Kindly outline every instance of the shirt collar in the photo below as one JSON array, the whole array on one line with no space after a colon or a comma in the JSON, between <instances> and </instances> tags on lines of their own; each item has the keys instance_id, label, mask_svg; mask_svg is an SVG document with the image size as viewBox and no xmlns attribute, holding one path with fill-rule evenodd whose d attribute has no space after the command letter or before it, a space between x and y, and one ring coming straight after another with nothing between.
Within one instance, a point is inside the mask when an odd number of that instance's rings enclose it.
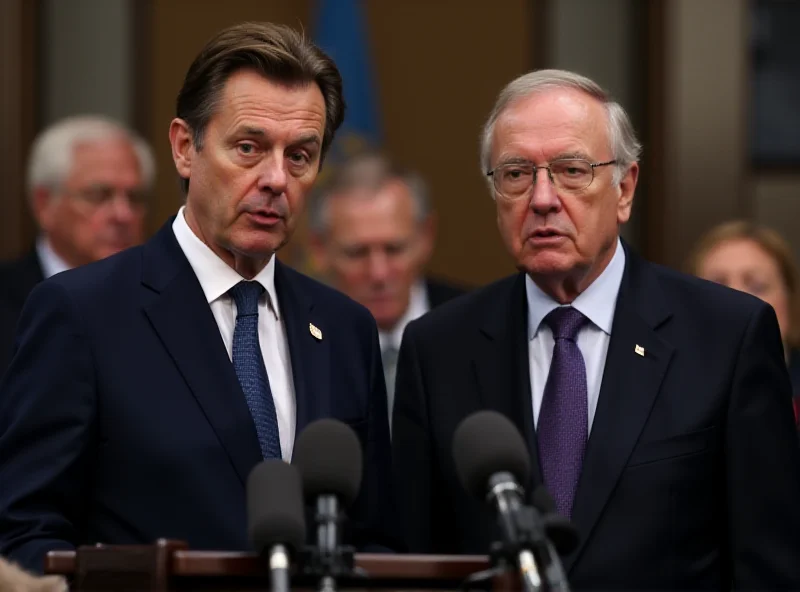
<instances>
[{"instance_id":1,"label":"shirt collar","mask_svg":"<svg viewBox=\"0 0 800 592\"><path fill-rule=\"evenodd\" d=\"M623 276L625 267L626 256L619 237L613 257L601 274L570 304L585 316L596 326L610 336L617 299ZM544 292L532 281L530 277L526 275L526 290L528 309L528 337L532 340L537 334L542 321L551 311L561 305Z\"/></svg>"},{"instance_id":2,"label":"shirt collar","mask_svg":"<svg viewBox=\"0 0 800 592\"><path fill-rule=\"evenodd\" d=\"M424 315L429 309L427 290L424 281L418 280L411 288L409 299L409 304L404 314L393 328L387 331L379 331L380 346L382 351L389 347L399 348L402 340L402 336L405 328L411 321Z\"/></svg>"},{"instance_id":3,"label":"shirt collar","mask_svg":"<svg viewBox=\"0 0 800 592\"><path fill-rule=\"evenodd\" d=\"M185 219L183 206L179 211L172 225L174 233L179 244L197 277L206 298L209 304L228 294L229 290L245 279L219 257L203 242L192 231ZM266 289L268 305L276 319L280 318L279 308L274 279L275 267L275 256L273 255L266 266L253 278Z\"/></svg>"},{"instance_id":4,"label":"shirt collar","mask_svg":"<svg viewBox=\"0 0 800 592\"><path fill-rule=\"evenodd\" d=\"M68 263L55 252L48 238L44 235L40 235L37 240L36 245L37 254L42 270L45 279L72 268Z\"/></svg>"}]
</instances>

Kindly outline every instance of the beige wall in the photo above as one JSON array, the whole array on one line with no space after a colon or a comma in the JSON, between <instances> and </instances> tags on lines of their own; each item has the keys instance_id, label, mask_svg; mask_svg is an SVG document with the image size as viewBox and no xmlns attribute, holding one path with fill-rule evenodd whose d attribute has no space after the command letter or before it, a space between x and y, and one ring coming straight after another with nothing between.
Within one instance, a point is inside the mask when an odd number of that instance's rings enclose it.
<instances>
[{"instance_id":1,"label":"beige wall","mask_svg":"<svg viewBox=\"0 0 800 592\"><path fill-rule=\"evenodd\" d=\"M769 225L779 231L792 245L796 258L800 262L800 171L794 172L754 172L750 185L753 196L753 211L754 219L763 224Z\"/></svg>"},{"instance_id":2,"label":"beige wall","mask_svg":"<svg viewBox=\"0 0 800 592\"><path fill-rule=\"evenodd\" d=\"M663 176L665 263L681 267L695 240L710 227L733 218L752 219L780 230L800 256L800 172L765 172L754 169L748 157L749 83L749 2L745 0L668 0L663 2L665 14L664 139L665 166Z\"/></svg>"},{"instance_id":3,"label":"beige wall","mask_svg":"<svg viewBox=\"0 0 800 592\"><path fill-rule=\"evenodd\" d=\"M665 71L663 91L665 100L663 197L664 201L664 244L665 263L681 267L693 242L709 227L724 220L749 214L751 197L746 186L748 174L746 158L746 109L745 92L747 80L746 45L746 0L670 0L665 3Z\"/></svg>"},{"instance_id":4,"label":"beige wall","mask_svg":"<svg viewBox=\"0 0 800 592\"><path fill-rule=\"evenodd\" d=\"M132 13L134 0L41 0L42 39L48 40L42 46L42 85L41 124L47 125L65 116L87 113L102 114L115 118L127 124L132 125L133 79L131 68L133 45Z\"/></svg>"}]
</instances>

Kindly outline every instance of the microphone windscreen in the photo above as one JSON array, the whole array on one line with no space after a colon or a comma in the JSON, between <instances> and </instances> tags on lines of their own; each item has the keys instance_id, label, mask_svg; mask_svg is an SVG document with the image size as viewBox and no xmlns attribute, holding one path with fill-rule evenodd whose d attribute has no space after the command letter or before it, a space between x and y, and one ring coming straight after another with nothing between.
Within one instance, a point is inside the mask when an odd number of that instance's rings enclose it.
<instances>
[{"instance_id":1,"label":"microphone windscreen","mask_svg":"<svg viewBox=\"0 0 800 592\"><path fill-rule=\"evenodd\" d=\"M358 495L362 477L362 449L358 438L352 429L340 421L332 419L321 419L308 425L298 438L294 447L292 463L299 469L306 499L313 502L319 495L335 495L345 507L350 505Z\"/></svg>"},{"instance_id":2,"label":"microphone windscreen","mask_svg":"<svg viewBox=\"0 0 800 592\"><path fill-rule=\"evenodd\" d=\"M542 514L552 514L557 513L557 508L554 499L544 485L540 485L533 490L531 502L533 506Z\"/></svg>"},{"instance_id":3,"label":"microphone windscreen","mask_svg":"<svg viewBox=\"0 0 800 592\"><path fill-rule=\"evenodd\" d=\"M305 544L306 530L301 477L296 468L278 459L270 459L262 462L255 466L248 476L247 487L248 535L255 550L259 553L269 550L273 545L282 544L296 551Z\"/></svg>"},{"instance_id":4,"label":"microphone windscreen","mask_svg":"<svg viewBox=\"0 0 800 592\"><path fill-rule=\"evenodd\" d=\"M464 488L472 495L482 500L486 499L490 477L498 473L509 472L519 485L526 485L530 474L530 462L528 450L522 437L511 421L502 414L492 411L480 411L464 419L455 432L453 440L453 454L458 474Z\"/></svg>"}]
</instances>

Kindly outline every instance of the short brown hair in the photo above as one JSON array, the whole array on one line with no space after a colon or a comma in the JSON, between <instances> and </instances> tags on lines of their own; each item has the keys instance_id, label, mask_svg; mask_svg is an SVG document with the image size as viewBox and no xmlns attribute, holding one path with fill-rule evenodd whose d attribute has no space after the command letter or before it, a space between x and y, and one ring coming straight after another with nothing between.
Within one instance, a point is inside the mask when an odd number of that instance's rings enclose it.
<instances>
[{"instance_id":1,"label":"short brown hair","mask_svg":"<svg viewBox=\"0 0 800 592\"><path fill-rule=\"evenodd\" d=\"M345 106L343 96L341 75L333 60L301 34L287 26L269 23L247 22L226 28L209 40L189 67L177 98L176 115L187 123L192 130L194 147L201 151L206 127L217 107L223 89L229 77L238 70L249 69L261 74L267 79L290 84L316 83L322 92L326 111L325 126L321 149L322 160L344 118ZM188 180L183 179L184 192L188 187Z\"/></svg>"},{"instance_id":2,"label":"short brown hair","mask_svg":"<svg viewBox=\"0 0 800 592\"><path fill-rule=\"evenodd\" d=\"M798 291L800 287L800 275L791 246L776 230L744 220L735 220L720 224L703 235L694 248L688 260L687 272L698 275L702 262L714 248L727 241L750 241L756 244L775 261L787 291L789 303L791 327L788 335L783 338L792 346L800 346L800 301Z\"/></svg>"}]
</instances>

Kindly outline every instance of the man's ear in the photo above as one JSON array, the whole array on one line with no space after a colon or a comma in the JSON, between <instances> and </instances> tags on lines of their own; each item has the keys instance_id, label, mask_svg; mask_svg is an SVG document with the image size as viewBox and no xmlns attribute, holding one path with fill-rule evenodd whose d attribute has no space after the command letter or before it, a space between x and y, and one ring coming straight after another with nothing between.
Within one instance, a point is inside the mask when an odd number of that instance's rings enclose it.
<instances>
[{"instance_id":1,"label":"man's ear","mask_svg":"<svg viewBox=\"0 0 800 592\"><path fill-rule=\"evenodd\" d=\"M624 224L629 220L631 213L635 190L638 179L639 168L638 163L633 163L628 169L628 171L620 182L619 187L620 194L617 207L617 216L619 224Z\"/></svg>"},{"instance_id":2,"label":"man's ear","mask_svg":"<svg viewBox=\"0 0 800 592\"><path fill-rule=\"evenodd\" d=\"M169 130L169 138L174 162L179 176L184 179L189 179L191 170L192 159L195 154L195 150L192 131L187 123L183 120L179 118L174 118L171 123Z\"/></svg>"},{"instance_id":3,"label":"man's ear","mask_svg":"<svg viewBox=\"0 0 800 592\"><path fill-rule=\"evenodd\" d=\"M429 262L434 250L438 224L438 219L435 213L431 212L427 217L420 225L420 239L421 243L420 247L421 251L420 254L421 266L424 267Z\"/></svg>"},{"instance_id":4,"label":"man's ear","mask_svg":"<svg viewBox=\"0 0 800 592\"><path fill-rule=\"evenodd\" d=\"M40 229L48 233L55 221L56 211L55 213L54 201L60 198L53 191L48 188L39 186L34 188L31 197L31 205L32 213Z\"/></svg>"}]
</instances>

